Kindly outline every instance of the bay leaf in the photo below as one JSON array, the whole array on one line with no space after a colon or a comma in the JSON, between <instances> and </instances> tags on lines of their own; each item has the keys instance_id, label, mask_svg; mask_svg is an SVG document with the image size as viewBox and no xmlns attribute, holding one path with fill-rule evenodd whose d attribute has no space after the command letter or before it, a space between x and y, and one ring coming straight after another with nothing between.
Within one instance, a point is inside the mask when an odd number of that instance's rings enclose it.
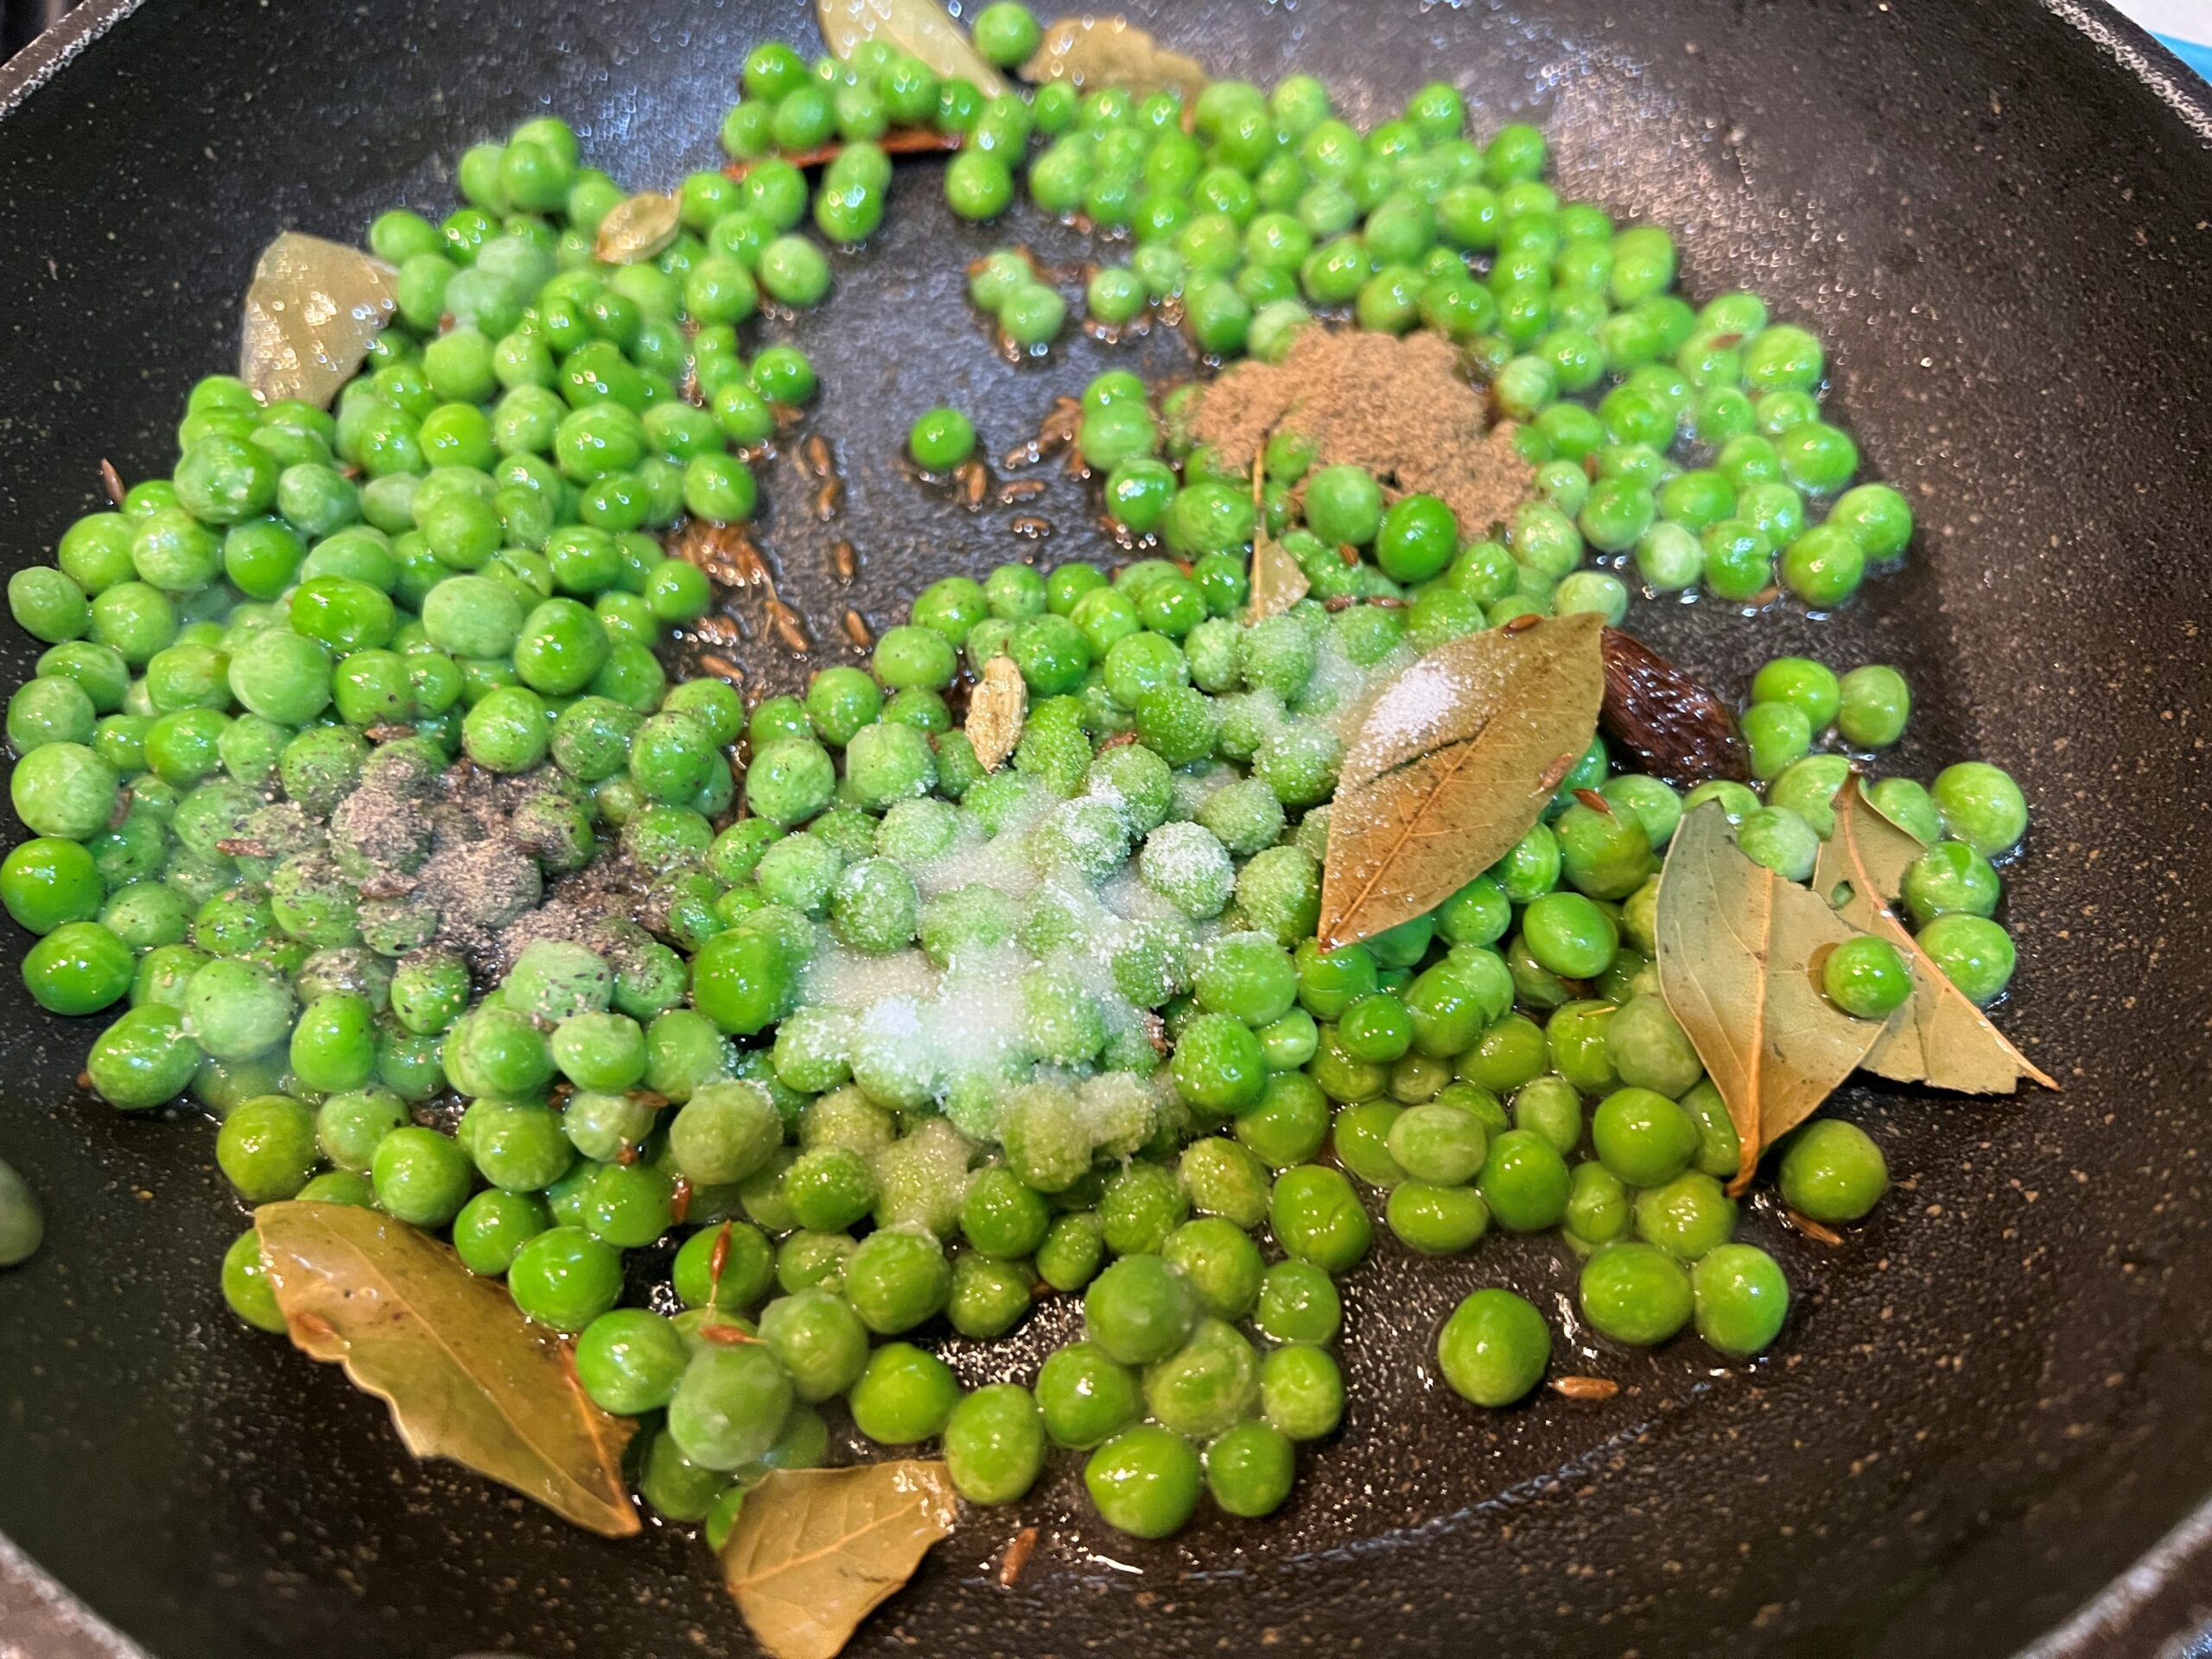
<instances>
[{"instance_id":1,"label":"bay leaf","mask_svg":"<svg viewBox=\"0 0 2212 1659\"><path fill-rule=\"evenodd\" d=\"M1287 611L1310 592L1310 582L1299 562L1268 533L1264 502L1264 472L1262 457L1255 453L1252 467L1252 496L1255 516L1250 575L1250 596L1246 621L1250 625Z\"/></svg>"},{"instance_id":2,"label":"bay leaf","mask_svg":"<svg viewBox=\"0 0 2212 1659\"><path fill-rule=\"evenodd\" d=\"M1691 1040L1728 1109L1739 1141L1739 1166L1729 1189L1739 1193L1749 1182L1762 1150L1809 1116L1857 1066L1881 1034L1882 1023L1848 1017L1827 999L1818 980L1820 957L1856 932L1818 895L1749 859L1737 849L1723 806L1713 801L1685 817L1670 843L1661 878L1654 925L1655 956L1663 999Z\"/></svg>"},{"instance_id":3,"label":"bay leaf","mask_svg":"<svg viewBox=\"0 0 2212 1659\"><path fill-rule=\"evenodd\" d=\"M1421 658L1378 692L1345 756L1332 808L1318 932L1325 950L1364 939L1433 908L1508 852L1535 823L1565 771L1590 746L1602 696L1599 618L1586 613L1542 621L1521 631L1490 630L1458 639Z\"/></svg>"},{"instance_id":4,"label":"bay leaf","mask_svg":"<svg viewBox=\"0 0 2212 1659\"><path fill-rule=\"evenodd\" d=\"M978 761L986 772L995 772L1014 751L1020 741L1027 715L1027 684L1013 659L1002 654L987 659L981 681L970 696L964 729Z\"/></svg>"},{"instance_id":5,"label":"bay leaf","mask_svg":"<svg viewBox=\"0 0 2212 1659\"><path fill-rule=\"evenodd\" d=\"M1079 14L1065 16L1046 26L1038 51L1019 73L1033 85L1065 78L1082 90L1112 86L1141 96L1166 89L1179 92L1186 110L1193 105L1210 81L1203 68L1193 58L1160 47L1150 34L1118 15Z\"/></svg>"},{"instance_id":6,"label":"bay leaf","mask_svg":"<svg viewBox=\"0 0 2212 1659\"><path fill-rule=\"evenodd\" d=\"M2056 1090L2056 1081L2024 1058L1924 953L1894 909L1906 868L1925 850L1923 842L1885 817L1866 798L1861 778L1854 772L1834 797L1835 830L1820 850L1813 887L1854 927L1889 941L1903 953L1913 973L1913 995L1891 1017L1863 1063L1864 1069L1896 1082L1923 1082L1937 1088L1974 1094L2012 1093L2023 1077Z\"/></svg>"},{"instance_id":7,"label":"bay leaf","mask_svg":"<svg viewBox=\"0 0 2212 1659\"><path fill-rule=\"evenodd\" d=\"M400 1438L418 1458L447 1457L512 1488L586 1529L617 1538L642 1529L621 1474L621 1452L632 1426L594 1406L582 1392L562 1342L524 1319L502 1286L469 1273L447 1247L405 1224L357 1205L291 1201L263 1205L254 1214L270 1284L296 1344L316 1359L341 1363L356 1385L389 1402Z\"/></svg>"},{"instance_id":8,"label":"bay leaf","mask_svg":"<svg viewBox=\"0 0 2212 1659\"><path fill-rule=\"evenodd\" d=\"M1310 582L1295 557L1262 529L1255 532L1250 583L1251 594L1247 620L1253 624L1287 611L1310 592Z\"/></svg>"},{"instance_id":9,"label":"bay leaf","mask_svg":"<svg viewBox=\"0 0 2212 1659\"><path fill-rule=\"evenodd\" d=\"M284 232L273 239L257 259L243 304L239 378L267 403L293 398L324 409L360 367L371 344L395 312L397 270L358 248L298 232Z\"/></svg>"},{"instance_id":10,"label":"bay leaf","mask_svg":"<svg viewBox=\"0 0 2212 1659\"><path fill-rule=\"evenodd\" d=\"M940 78L962 78L972 82L987 98L1001 95L1007 88L1001 74L976 51L966 32L936 0L817 0L817 23L831 55L849 61L861 43L879 38L920 60Z\"/></svg>"},{"instance_id":11,"label":"bay leaf","mask_svg":"<svg viewBox=\"0 0 2212 1659\"><path fill-rule=\"evenodd\" d=\"M633 264L653 259L672 245L680 231L680 205L673 195L648 192L633 195L615 205L601 219L594 238L594 254L599 261L618 264Z\"/></svg>"},{"instance_id":12,"label":"bay leaf","mask_svg":"<svg viewBox=\"0 0 2212 1659\"><path fill-rule=\"evenodd\" d=\"M867 1615L908 1581L930 1548L950 1533L958 1503L944 1462L898 1460L833 1470L772 1471L750 1490L720 1554L727 1583L755 1641L772 1659L834 1659Z\"/></svg>"}]
</instances>

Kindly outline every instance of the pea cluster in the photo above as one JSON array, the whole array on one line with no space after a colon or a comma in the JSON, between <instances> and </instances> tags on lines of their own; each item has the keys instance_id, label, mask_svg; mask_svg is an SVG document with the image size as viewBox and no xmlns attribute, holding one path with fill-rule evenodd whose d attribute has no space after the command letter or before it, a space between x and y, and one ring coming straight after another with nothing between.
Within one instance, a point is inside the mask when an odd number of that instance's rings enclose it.
<instances>
[{"instance_id":1,"label":"pea cluster","mask_svg":"<svg viewBox=\"0 0 2212 1659\"><path fill-rule=\"evenodd\" d=\"M1907 680L1892 666L1868 664L1839 676L1817 660L1789 657L1767 663L1754 677L1741 721L1754 775L1764 785L1764 800L1743 785L1723 782L1700 786L1688 799L1719 798L1736 828L1738 847L1749 856L1795 882L1811 879L1821 844L1834 829L1834 798L1855 762L1899 741L1912 704ZM1977 1006L1986 1006L2005 992L2015 967L2016 950L2005 928L1993 918L2003 893L1996 864L2018 848L2030 821L2024 795L2007 772L1984 761L1948 766L1927 785L1904 777L1884 778L1869 785L1868 801L1885 817L1928 845L1904 874L1904 914L1931 962ZM1824 969L1827 994L1840 1007L1859 1017L1885 1017L1910 995L1910 972L1894 946L1864 938L1832 954ZM1814 746L1831 735L1838 747L1815 754Z\"/></svg>"},{"instance_id":2,"label":"pea cluster","mask_svg":"<svg viewBox=\"0 0 2212 1659\"><path fill-rule=\"evenodd\" d=\"M1687 806L1719 798L1749 856L1806 880L1849 758L1897 741L1910 699L1894 670L1769 664L1744 717L1758 783L1676 791L1590 747L1524 841L1432 913L1335 951L1313 938L1336 773L1370 690L1428 649L1525 615L1626 610L1628 583L1756 601L1776 579L1815 607L1839 603L1910 537L1910 512L1821 416L1821 348L1744 294L1694 310L1674 295L1673 243L1550 191L1541 136L1516 124L1473 143L1459 94L1438 85L1362 136L1311 77L1211 86L1196 103L1056 85L990 99L879 43L812 65L774 41L751 54L722 143L741 168L685 180L674 240L653 258L602 264L597 236L626 196L550 118L466 153L452 215L384 214L369 241L397 270L397 316L332 411L261 401L226 376L194 388L174 472L66 531L54 562L10 578L11 611L48 649L7 709L15 808L34 835L0 865L0 900L37 938L22 972L42 1006L79 1015L129 1005L92 1045L92 1084L125 1110L189 1096L220 1119L217 1158L242 1198L363 1204L434 1233L574 1346L582 1384L606 1410L648 1420L638 1480L649 1504L721 1540L759 1474L829 1459L832 1401L877 1444L936 1441L971 1502L1014 1503L1065 1447L1111 1526L1159 1538L1196 1513L1269 1514L1343 1413L1338 1279L1370 1252L1373 1204L1401 1244L1434 1255L1554 1228L1582 1261L1581 1313L1606 1340L1649 1346L1691 1325L1720 1355L1755 1356L1780 1333L1789 1287L1766 1253L1734 1239L1736 1135L1649 961L1657 861ZM1143 557L940 580L854 665L750 708L718 680L668 685L652 645L710 607L708 581L653 537L683 518L741 522L757 505L747 456L816 385L803 354L738 344L761 304L820 303L838 245L880 224L895 128L958 139L945 189L963 216L1004 212L1023 168L1033 200L1130 247L1088 284L1090 316L1115 327L1173 300L1203 353L1274 360L1317 320L1448 335L1513 418L1538 488L1502 536L1278 432L1255 480L1192 435L1192 397L1111 372L1084 388L1076 445ZM1876 784L1874 804L1929 843L1904 893L1928 954L1980 1003L2011 974L1993 866L2025 830L2020 791L1994 767ZM435 893L439 778L457 757L501 782L507 866L470 925L518 923L552 879L621 859L653 926L608 917L526 941L491 988ZM1438 1338L1442 1373L1470 1401L1502 1407L1537 1386L1552 1353L1544 1317L1508 1290L1471 1296ZM1847 1123L1818 1122L1782 1149L1782 1195L1813 1221L1858 1220L1888 1184L1880 1151ZM1084 1332L1020 1384L963 1390L927 1335L1002 1336L1046 1293L1083 1297ZM1065 297L1010 250L971 272L970 294L1016 344L1043 351L1066 323ZM953 715L960 688L1002 656L1020 671L1029 709L1007 763L988 766ZM1866 939L1825 966L1838 1006L1877 1018L1910 989L1897 951ZM1298 560L1313 591L1282 613L1249 620L1250 545L1262 529ZM254 1325L283 1329L251 1230L222 1265L229 1305ZM971 458L974 423L940 409L915 423L909 454L932 474ZM977 16L977 48L1001 65L1037 49L1034 17L1005 3ZM653 1306L622 1306L634 1253L673 1245ZM792 157L836 143L816 190Z\"/></svg>"},{"instance_id":3,"label":"pea cluster","mask_svg":"<svg viewBox=\"0 0 2212 1659\"><path fill-rule=\"evenodd\" d=\"M1319 80L1292 74L1265 95L1243 81L1213 82L1186 112L1177 93L1075 92L1065 81L984 100L965 80L939 80L916 60L871 41L849 65L805 66L786 47L760 48L723 139L741 159L844 139L834 174L896 124L927 124L962 143L945 180L954 210L981 220L1005 212L1025 156L1030 198L1046 213L1081 221L1128 256L1091 274L1083 298L1093 321L1115 329L1172 302L1201 353L1274 361L1317 315L1398 334L1425 327L1460 343L1538 471L1536 495L1454 573L1453 587L1492 620L1540 609L1558 596L1620 620L1634 582L1653 594L1704 589L1727 604L1764 605L1780 587L1818 611L1848 601L1870 570L1903 556L1914 527L1909 503L1885 484L1851 486L1860 460L1853 438L1822 416L1826 353L1808 329L1773 321L1756 295L1728 293L1696 309L1674 293L1677 250L1662 228L1618 226L1595 205L1562 201L1542 180L1547 146L1535 128L1509 123L1481 145L1468 138L1463 99L1440 82L1417 91L1401 115L1363 135L1341 118ZM981 262L969 296L1016 346L1042 352L1066 325L1068 301L1010 248ZM848 240L872 231L881 213L881 184L824 188L816 207L824 234ZM1083 454L1101 472L1154 453L1132 423L1099 421ZM1125 483L1139 501L1125 523L1141 535L1155 528L1151 474L1141 467ZM1034 43L1035 27L1005 19L977 35L1003 52ZM1295 483L1269 468L1276 495Z\"/></svg>"}]
</instances>

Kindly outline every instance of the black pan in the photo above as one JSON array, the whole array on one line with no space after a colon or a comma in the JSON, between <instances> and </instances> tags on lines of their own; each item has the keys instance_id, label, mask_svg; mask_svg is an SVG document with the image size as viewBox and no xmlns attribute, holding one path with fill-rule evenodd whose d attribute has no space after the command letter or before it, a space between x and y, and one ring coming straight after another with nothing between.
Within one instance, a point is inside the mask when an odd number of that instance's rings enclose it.
<instances>
[{"instance_id":1,"label":"black pan","mask_svg":"<svg viewBox=\"0 0 2212 1659\"><path fill-rule=\"evenodd\" d=\"M1783 647L1904 664L1923 708L1901 767L1985 754L2018 773L2038 814L2010 900L2023 960L2005 1024L2065 1090L1993 1103L1852 1087L1834 1104L1883 1142L1899 1190L1839 1249L1752 1221L1804 1294L1779 1355L1752 1370L1707 1369L1697 1351L1570 1358L1625 1385L1616 1400L1478 1414L1434 1382L1430 1332L1457 1297L1491 1281L1563 1294L1567 1265L1539 1245L1414 1267L1388 1249L1351 1281L1351 1414L1279 1518L1138 1547L1069 1515L1065 1483L1018 1512L975 1512L859 1645L940 1656L1298 1652L1997 1655L2052 1630L2189 1513L2212 1483L2212 1235L2204 1145L2212 791L2205 733L2212 612L2212 106L2142 35L2072 0L1567 0L1530 8L1287 1L1130 8L1216 70L1270 80L1295 61L1382 110L1432 75L1465 86L1485 124L1524 111L1546 124L1569 189L1676 228L1694 295L1748 282L1834 342L1836 399L1876 471L1914 496L1923 526L1911 563L1834 623L1639 606L1636 626L1727 686ZM225 1313L215 1266L243 1217L213 1169L204 1122L119 1116L73 1089L88 1029L38 1015L7 975L0 997L0 1148L48 1198L46 1250L0 1281L0 1529L99 1615L162 1656L719 1655L748 1649L702 1546L672 1530L620 1545L588 1539L451 1466L411 1463L372 1400ZM109 0L0 79L0 344L9 562L29 563L99 496L102 455L131 479L166 469L184 389L234 356L238 302L254 251L289 226L350 239L395 200L443 211L459 148L548 107L577 121L591 158L642 184L708 163L742 49L770 32L813 39L799 2L394 0ZM867 558L853 596L838 590L795 475L778 468L766 524L785 586L835 660L848 602L882 625L926 577L1023 554L1097 554L1077 486L1055 483L1042 550L1014 538L1011 517L928 502L893 461L907 419L939 401L973 409L1000 450L1108 355L1082 341L1046 371L999 364L958 296L959 268L1001 234L953 223L927 162L907 162L879 245L840 263L838 298L795 332L824 372L818 422L852 475L849 534ZM2188 1533L2060 1649L2147 1652L2212 1585L2212 1552ZM1011 1592L992 1582L995 1555L1025 1520L1043 1524L1043 1547ZM795 678L752 613L751 668ZM31 654L12 631L0 658L19 677Z\"/></svg>"}]
</instances>

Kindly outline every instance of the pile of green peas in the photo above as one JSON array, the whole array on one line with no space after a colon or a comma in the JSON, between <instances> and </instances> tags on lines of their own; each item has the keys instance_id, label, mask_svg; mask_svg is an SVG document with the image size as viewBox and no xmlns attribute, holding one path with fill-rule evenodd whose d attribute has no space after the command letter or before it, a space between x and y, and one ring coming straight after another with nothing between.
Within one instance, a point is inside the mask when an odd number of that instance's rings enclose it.
<instances>
[{"instance_id":1,"label":"pile of green peas","mask_svg":"<svg viewBox=\"0 0 2212 1659\"><path fill-rule=\"evenodd\" d=\"M1828 727L1854 752L1895 742L1910 701L1894 670L1770 664L1745 716L1761 785L1675 791L1591 747L1527 839L1431 914L1333 952L1313 939L1330 795L1360 691L1427 649L1523 615L1626 609L1619 560L1652 589L1752 600L1773 580L1825 607L1905 546L1911 515L1885 486L1847 490L1856 451L1819 416L1820 346L1739 294L1694 312L1673 295L1673 244L1550 192L1541 134L1513 125L1474 145L1458 93L1436 85L1363 137L1312 78L1214 85L1197 104L1054 86L989 101L885 48L813 65L773 41L752 53L722 142L745 170L688 177L676 243L649 264L599 264L592 234L624 194L548 118L462 158L463 207L438 225L398 209L370 232L398 273L399 315L331 412L258 400L226 376L194 389L172 480L144 482L9 584L13 613L50 648L8 709L16 811L35 835L0 865L0 901L35 935L25 982L56 1013L129 1008L93 1044L93 1086L126 1110L189 1096L221 1119L217 1159L242 1198L365 1204L435 1234L575 1347L582 1386L607 1410L645 1419L644 1498L719 1542L759 1475L829 1458L832 1402L879 1445L938 1443L971 1502L1018 1501L1056 1448L1078 1453L1101 1516L1135 1536L1172 1535L1198 1509L1265 1516L1290 1496L1297 1450L1341 1421L1339 1280L1386 1230L1424 1255L1554 1228L1582 1259L1581 1313L1608 1341L1646 1347L1691 1326L1719 1355L1755 1356L1780 1334L1789 1289L1770 1255L1734 1238L1735 1132L1651 976L1656 861L1685 809L1720 798L1748 855L1804 880L1845 756L1809 753ZM760 303L819 304L831 283L791 152L842 141L811 205L824 237L855 243L881 220L889 127L925 124L963 140L945 185L957 213L995 217L1025 160L1032 199L1134 245L1084 296L1101 323L1174 296L1204 353L1275 359L1317 318L1458 340L1517 428L1538 491L1499 540L1281 433L1267 447L1262 496L1189 435L1191 398L1114 372L1085 388L1078 444L1119 524L1167 556L938 582L871 656L749 709L719 681L668 686L650 647L711 604L706 581L648 532L754 511L747 451L816 386L799 353L737 348ZM481 995L416 903L368 894L331 821L364 779L404 794L457 756L531 785L518 814L545 876L618 851L649 878L658 934L626 922L531 945ZM2025 829L2018 789L1993 766L1873 785L1875 805L1930 844L1904 895L1928 954L1980 1002L2001 992L1993 867ZM939 972L1012 952L1016 1030L989 1071L956 1077L883 1062L845 1007L810 998L820 963L923 957ZM1440 1368L1466 1399L1502 1407L1541 1380L1552 1338L1527 1300L1486 1288L1439 1336ZM1782 1196L1811 1220L1857 1221L1888 1185L1879 1148L1847 1122L1819 1121L1780 1149ZM1042 1287L1084 1298L1084 1332L1022 1384L965 1390L926 1337L1011 1331ZM1020 670L1032 706L1009 766L982 767L945 695L1001 653ZM970 291L1018 343L1041 349L1065 325L1065 301L1012 254L983 262ZM1289 613L1247 626L1249 546L1262 523L1301 562L1314 592ZM1829 963L1838 1006L1878 1018L1910 984L1894 950ZM283 1330L251 1230L222 1264L229 1305L261 1329ZM625 1255L674 1238L673 1315L624 1305ZM973 454L973 423L943 409L915 423L912 460L943 472ZM1002 65L1036 49L1034 17L999 3L976 19L977 47ZM1031 886L947 885L944 862L1018 848ZM1109 991L1075 971L1100 943ZM423 1108L466 1102L450 1135Z\"/></svg>"},{"instance_id":2,"label":"pile of green peas","mask_svg":"<svg viewBox=\"0 0 2212 1659\"><path fill-rule=\"evenodd\" d=\"M1065 80L992 98L872 41L848 65L771 42L754 50L723 143L747 168L743 189L774 194L787 227L804 208L804 181L777 154L841 143L815 204L817 226L835 242L861 240L879 224L891 168L877 143L890 127L929 127L959 146L944 182L954 211L985 221L1010 209L1021 168L1033 204L1129 252L1092 273L1082 298L1091 321L1113 329L1172 301L1197 349L1214 361L1281 359L1297 331L1321 318L1397 334L1425 327L1459 342L1536 474L1532 498L1447 581L1483 620L1570 607L1624 613L1632 583L1648 594L1703 590L1725 603L1757 607L1785 591L1817 612L1848 602L1869 573L1904 556L1914 529L1910 505L1889 485L1859 483L1857 444L1822 415L1827 360L1818 338L1739 291L1694 308L1675 294L1676 248L1661 227L1618 225L1595 205L1563 201L1542 179L1548 149L1536 128L1510 123L1476 143L1460 94L1443 82L1421 87L1398 116L1363 134L1342 118L1319 80L1294 73L1267 92L1241 80L1212 82L1187 111L1172 89L1141 97L1110 86L1080 94ZM1002 249L970 271L969 296L1017 347L1041 353L1067 325L1069 303L1015 249ZM1154 530L1157 433L1117 418L1094 423L1083 454L1101 473L1124 470L1137 534ZM1001 3L977 20L976 44L994 63L1020 63L1040 36L1026 8ZM1269 466L1270 521L1303 468ZM720 201L738 188L700 174L684 189ZM826 267L792 302L810 304L828 284Z\"/></svg>"},{"instance_id":3,"label":"pile of green peas","mask_svg":"<svg viewBox=\"0 0 2212 1659\"><path fill-rule=\"evenodd\" d=\"M1793 881L1807 881L1834 825L1834 796L1856 766L1900 741L1910 715L1911 692L1904 674L1886 664L1864 664L1840 675L1813 658L1783 657L1765 664L1752 678L1740 721L1752 772L1764 794L1729 783L1706 786L1724 803L1745 854ZM2016 964L2016 950L2007 930L1993 918L2003 893L1999 866L2018 849L2030 823L2025 795L2005 771L1985 761L1964 761L1947 766L1928 785L1906 777L1885 777L1868 785L1867 803L1926 847L1903 877L1902 914L1929 960L1977 1007L1987 1007L2005 992ZM1824 969L1827 991L1840 1007L1859 1017L1885 1017L1910 995L1910 970L1894 946L1864 938L1832 955Z\"/></svg>"},{"instance_id":4,"label":"pile of green peas","mask_svg":"<svg viewBox=\"0 0 2212 1659\"><path fill-rule=\"evenodd\" d=\"M1395 334L1429 327L1459 343L1536 473L1536 490L1493 544L1452 571L1452 586L1493 614L1591 607L1620 619L1632 579L1649 594L1704 588L1731 604L1764 603L1777 584L1817 610L1847 601L1870 569L1902 556L1913 528L1909 504L1887 485L1850 486L1859 458L1850 436L1821 417L1825 357L1809 332L1770 321L1756 296L1732 293L1696 311L1673 294L1676 251L1664 230L1618 226L1594 206L1562 202L1541 180L1546 146L1534 128L1509 124L1481 147L1468 140L1459 95L1440 83L1416 92L1401 118L1362 136L1337 117L1319 81L1293 75L1264 97L1245 83L1216 82L1197 102L1189 134L1173 93L1138 101L1105 92L1085 98L1036 156L1028 175L1034 201L1131 243L1129 264L1100 269L1085 294L1093 320L1118 326L1172 296L1198 348L1212 358L1280 361L1298 331L1321 317ZM1037 286L1020 263L998 254L971 278L971 296L1021 344L1041 345L1060 327L1053 305L1032 297L1004 308ZM1102 472L1153 453L1135 430L1100 422L1084 454ZM1295 455L1269 458L1268 481L1278 495L1299 481Z\"/></svg>"}]
</instances>

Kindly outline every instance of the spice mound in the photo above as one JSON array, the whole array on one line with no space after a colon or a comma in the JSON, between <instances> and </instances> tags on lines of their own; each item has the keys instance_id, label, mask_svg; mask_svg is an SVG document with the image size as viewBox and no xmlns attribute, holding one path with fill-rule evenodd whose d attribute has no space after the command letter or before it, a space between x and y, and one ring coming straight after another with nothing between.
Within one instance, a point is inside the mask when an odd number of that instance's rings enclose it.
<instances>
[{"instance_id":1,"label":"spice mound","mask_svg":"<svg viewBox=\"0 0 2212 1659\"><path fill-rule=\"evenodd\" d=\"M1299 332L1280 365L1245 359L1217 378L1199 397L1193 421L1193 435L1217 448L1229 470L1248 470L1272 434L1293 431L1313 446L1319 465L1358 465L1405 491L1437 495L1452 510L1464 536L1477 537L1503 523L1532 488L1532 470L1514 447L1510 423L1490 426L1484 397L1462 372L1458 349L1440 335L1422 331L1401 338L1366 330L1310 327Z\"/></svg>"}]
</instances>

